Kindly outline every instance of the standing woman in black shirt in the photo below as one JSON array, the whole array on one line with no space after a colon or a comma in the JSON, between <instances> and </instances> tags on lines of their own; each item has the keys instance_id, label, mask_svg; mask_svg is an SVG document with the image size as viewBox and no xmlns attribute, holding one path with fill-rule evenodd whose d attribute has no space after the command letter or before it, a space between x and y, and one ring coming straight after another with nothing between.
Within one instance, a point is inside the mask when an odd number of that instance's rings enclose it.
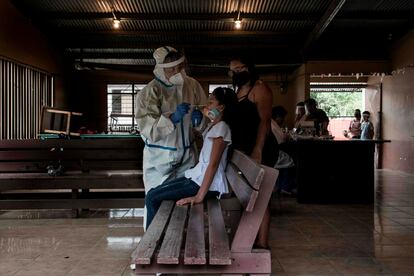
<instances>
[{"instance_id":1,"label":"standing woman in black shirt","mask_svg":"<svg viewBox=\"0 0 414 276\"><path fill-rule=\"evenodd\" d=\"M232 77L234 87L238 97L237 116L237 120L234 125L233 137L233 147L244 152L259 163L273 167L278 157L277 141L270 131L273 99L271 90L259 77L256 71L254 64L241 59L233 59L230 63L230 74ZM256 247L268 248L268 234L270 222L270 208L268 207L263 219L256 241Z\"/></svg>"}]
</instances>

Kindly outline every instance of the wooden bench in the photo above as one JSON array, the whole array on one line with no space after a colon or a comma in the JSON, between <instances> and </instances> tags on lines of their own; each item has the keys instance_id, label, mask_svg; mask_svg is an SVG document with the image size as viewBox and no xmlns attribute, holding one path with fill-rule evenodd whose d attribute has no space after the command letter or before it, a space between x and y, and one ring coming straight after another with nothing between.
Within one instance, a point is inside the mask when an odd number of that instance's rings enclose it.
<instances>
[{"instance_id":1,"label":"wooden bench","mask_svg":"<svg viewBox=\"0 0 414 276\"><path fill-rule=\"evenodd\" d=\"M35 139L31 140L0 140L0 209L55 209L122 208L143 207L144 189L142 178L142 153L144 145L141 139L130 139L66 140L62 139L40 140ZM49 164L56 164L60 162L64 168L64 174L60 176L49 176L46 169ZM45 192L40 194L39 190Z\"/></svg>"},{"instance_id":2,"label":"wooden bench","mask_svg":"<svg viewBox=\"0 0 414 276\"><path fill-rule=\"evenodd\" d=\"M271 256L269 250L252 248L265 211L269 202L278 174L277 170L260 165L239 151L235 151L226 171L226 175L230 185L239 202L239 212L241 209L241 217L234 226L226 224L228 217L228 211L221 205L227 200L209 199L205 204L199 204L192 206L176 206L174 201L163 201L159 210L132 255L132 266L135 266L134 272L139 275L152 275L156 273L200 274L258 274L271 275Z\"/></svg>"}]
</instances>

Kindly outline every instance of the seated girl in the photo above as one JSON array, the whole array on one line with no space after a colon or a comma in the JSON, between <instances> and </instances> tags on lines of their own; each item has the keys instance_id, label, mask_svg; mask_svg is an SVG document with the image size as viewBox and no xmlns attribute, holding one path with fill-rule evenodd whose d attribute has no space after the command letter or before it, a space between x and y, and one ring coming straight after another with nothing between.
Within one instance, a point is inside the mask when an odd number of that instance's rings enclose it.
<instances>
[{"instance_id":1,"label":"seated girl","mask_svg":"<svg viewBox=\"0 0 414 276\"><path fill-rule=\"evenodd\" d=\"M199 161L195 167L186 171L184 177L179 178L164 182L163 184L150 190L145 197L145 203L147 210L147 223L146 227L148 228L152 221L163 200L175 200L177 205L194 204L201 203L206 198L217 197L224 193L228 193L228 188L225 173L228 149L231 143L231 130L233 109L237 103L237 97L232 89L219 87L214 90L210 96L207 104L202 113L212 121L203 133L204 142L199 157Z\"/></svg>"}]
</instances>

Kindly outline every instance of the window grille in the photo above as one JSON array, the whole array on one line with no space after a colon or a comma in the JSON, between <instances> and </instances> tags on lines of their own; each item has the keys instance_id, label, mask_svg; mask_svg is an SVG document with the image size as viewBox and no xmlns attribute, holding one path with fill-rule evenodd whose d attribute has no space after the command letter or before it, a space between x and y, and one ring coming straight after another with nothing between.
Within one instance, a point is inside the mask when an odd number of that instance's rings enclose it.
<instances>
[{"instance_id":1,"label":"window grille","mask_svg":"<svg viewBox=\"0 0 414 276\"><path fill-rule=\"evenodd\" d=\"M53 107L54 87L54 79L52 75L48 73L30 66L19 63L0 56L0 90L1 94L0 99L0 139L27 139L36 138L39 131L42 106Z\"/></svg>"}]
</instances>

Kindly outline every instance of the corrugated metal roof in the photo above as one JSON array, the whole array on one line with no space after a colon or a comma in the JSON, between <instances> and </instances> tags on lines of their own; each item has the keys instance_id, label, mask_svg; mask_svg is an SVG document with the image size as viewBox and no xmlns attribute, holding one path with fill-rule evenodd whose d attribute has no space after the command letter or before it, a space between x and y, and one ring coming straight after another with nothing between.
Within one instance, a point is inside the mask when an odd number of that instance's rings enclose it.
<instances>
[{"instance_id":1,"label":"corrugated metal roof","mask_svg":"<svg viewBox=\"0 0 414 276\"><path fill-rule=\"evenodd\" d=\"M236 47L243 53L262 55L261 60L267 59L264 49L283 48L283 51L275 51L272 62L286 62L288 58L302 61L306 41L313 37L311 32L334 1L331 0L118 0L11 0L43 28L47 28L53 37L62 43L62 48L92 48L90 57L127 58L128 53L134 54L134 58L147 58L129 49L134 48L152 50L162 44L166 44L184 48L187 52L209 54L213 64L216 56L223 56L233 52ZM387 50L390 40L384 41L389 33L393 40L411 26L410 10L414 12L414 0L347 0L339 12L326 29L316 42L326 43L313 48L319 58L325 54L323 48L334 52L336 47L331 47L330 43L351 37L356 33L367 34L366 41L361 41L366 37L360 35L359 47L368 47L372 37L376 36L383 45L376 45L386 50L376 52L381 54ZM242 30L235 30L233 20L239 12L242 20ZM112 10L121 20L120 30L114 30ZM69 52L71 56L86 56L87 50ZM111 47L125 49L112 52L105 50ZM345 45L341 52L353 51Z\"/></svg>"},{"instance_id":2,"label":"corrugated metal roof","mask_svg":"<svg viewBox=\"0 0 414 276\"><path fill-rule=\"evenodd\" d=\"M102 0L67 0L63 1L49 0L23 0L26 6L38 11L63 12L110 12L113 7L117 12L138 13L234 13L238 12L239 0L158 0L157 1L151 0L138 1L134 0L120 0L116 1ZM309 12L315 12L323 10L329 5L330 0L313 0L309 1L297 0L247 0L241 2L240 12L244 13L286 13Z\"/></svg>"},{"instance_id":3,"label":"corrugated metal roof","mask_svg":"<svg viewBox=\"0 0 414 276\"><path fill-rule=\"evenodd\" d=\"M192 20L174 21L146 20L122 20L120 29L124 31L209 31L234 31L234 22L216 21L196 21ZM282 20L269 21L267 20L252 20L242 22L243 26L243 31L300 31L312 29L314 22L309 20L296 20L298 21ZM60 19L52 20L51 23L63 29L74 29L96 31L109 30L113 30L113 22L111 18L98 20L84 19L68 20L70 19Z\"/></svg>"},{"instance_id":4,"label":"corrugated metal roof","mask_svg":"<svg viewBox=\"0 0 414 276\"><path fill-rule=\"evenodd\" d=\"M384 1L378 0L349 0L343 5L342 11L401 11L414 10L414 1L410 0L382 0Z\"/></svg>"},{"instance_id":5,"label":"corrugated metal roof","mask_svg":"<svg viewBox=\"0 0 414 276\"><path fill-rule=\"evenodd\" d=\"M122 59L116 58L118 59L104 58L97 58L93 59L89 58L82 59L83 62L87 63L91 63L110 64L131 65L155 65L155 60L153 59Z\"/></svg>"}]
</instances>

